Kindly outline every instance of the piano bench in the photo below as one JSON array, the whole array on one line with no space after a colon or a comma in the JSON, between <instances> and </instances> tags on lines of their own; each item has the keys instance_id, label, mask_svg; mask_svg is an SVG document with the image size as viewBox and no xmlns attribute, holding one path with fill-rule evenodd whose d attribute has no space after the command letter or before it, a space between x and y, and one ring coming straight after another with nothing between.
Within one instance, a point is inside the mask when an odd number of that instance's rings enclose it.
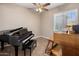
<instances>
[{"instance_id":1,"label":"piano bench","mask_svg":"<svg viewBox=\"0 0 79 59\"><path fill-rule=\"evenodd\" d=\"M32 49L34 49L37 45L37 44L36 40L31 40L26 44L24 44L23 49L24 53L24 57L26 54L26 49L29 49L30 51L30 57L31 55Z\"/></svg>"}]
</instances>

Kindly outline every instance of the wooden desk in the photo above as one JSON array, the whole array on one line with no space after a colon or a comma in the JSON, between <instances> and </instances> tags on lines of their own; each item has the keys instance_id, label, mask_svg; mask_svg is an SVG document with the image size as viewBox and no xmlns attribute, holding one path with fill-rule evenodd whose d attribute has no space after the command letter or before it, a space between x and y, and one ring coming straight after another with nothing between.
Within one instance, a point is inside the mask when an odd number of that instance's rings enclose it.
<instances>
[{"instance_id":1,"label":"wooden desk","mask_svg":"<svg viewBox=\"0 0 79 59\"><path fill-rule=\"evenodd\" d=\"M54 41L62 46L62 55L71 56L77 56L78 55L79 57L79 34L72 34L60 33L54 33Z\"/></svg>"}]
</instances>

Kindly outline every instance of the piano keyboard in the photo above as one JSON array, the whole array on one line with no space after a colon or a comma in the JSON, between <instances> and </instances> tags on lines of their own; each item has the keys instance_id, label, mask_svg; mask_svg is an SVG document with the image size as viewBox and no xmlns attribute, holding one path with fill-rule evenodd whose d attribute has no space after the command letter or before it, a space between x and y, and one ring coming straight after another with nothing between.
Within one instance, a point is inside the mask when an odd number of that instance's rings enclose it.
<instances>
[{"instance_id":1,"label":"piano keyboard","mask_svg":"<svg viewBox=\"0 0 79 59\"><path fill-rule=\"evenodd\" d=\"M34 36L35 35L32 35L26 39L21 42L24 43L28 40Z\"/></svg>"}]
</instances>

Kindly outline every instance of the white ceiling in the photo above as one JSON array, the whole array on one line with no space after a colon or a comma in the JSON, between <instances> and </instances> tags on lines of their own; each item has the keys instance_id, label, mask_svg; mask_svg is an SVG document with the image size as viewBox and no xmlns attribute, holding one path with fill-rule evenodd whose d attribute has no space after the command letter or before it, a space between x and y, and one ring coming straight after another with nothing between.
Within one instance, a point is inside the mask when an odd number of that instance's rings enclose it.
<instances>
[{"instance_id":1,"label":"white ceiling","mask_svg":"<svg viewBox=\"0 0 79 59\"><path fill-rule=\"evenodd\" d=\"M18 5L28 8L33 8L34 10L35 6L31 3L15 3ZM60 5L63 5L65 3L51 3L50 5L45 8L50 9L51 9Z\"/></svg>"}]
</instances>

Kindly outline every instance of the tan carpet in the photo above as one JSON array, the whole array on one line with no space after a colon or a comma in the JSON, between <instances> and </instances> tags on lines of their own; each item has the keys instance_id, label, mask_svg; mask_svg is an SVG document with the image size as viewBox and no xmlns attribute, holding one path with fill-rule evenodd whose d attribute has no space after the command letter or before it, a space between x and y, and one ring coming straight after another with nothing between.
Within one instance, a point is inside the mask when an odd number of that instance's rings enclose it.
<instances>
[{"instance_id":1,"label":"tan carpet","mask_svg":"<svg viewBox=\"0 0 79 59\"><path fill-rule=\"evenodd\" d=\"M48 56L45 52L45 51L47 44L48 40L44 38L40 38L36 39L37 41L37 46L32 52L32 56ZM4 50L5 51L1 51L0 49L0 56L5 56L3 55L8 56L6 55L10 56L14 56L14 48L11 46L6 46ZM23 56L23 52L20 48L19 51L19 56ZM26 56L29 56L29 50L26 50Z\"/></svg>"}]
</instances>

